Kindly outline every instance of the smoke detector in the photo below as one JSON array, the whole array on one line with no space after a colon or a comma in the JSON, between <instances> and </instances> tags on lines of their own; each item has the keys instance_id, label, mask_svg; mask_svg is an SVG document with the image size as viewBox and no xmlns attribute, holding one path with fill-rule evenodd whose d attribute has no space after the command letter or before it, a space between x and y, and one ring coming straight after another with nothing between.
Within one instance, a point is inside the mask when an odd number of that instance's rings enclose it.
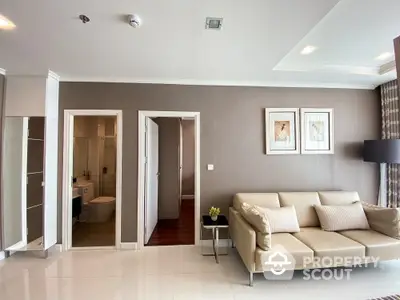
<instances>
[{"instance_id":1,"label":"smoke detector","mask_svg":"<svg viewBox=\"0 0 400 300\"><path fill-rule=\"evenodd\" d=\"M206 20L206 24L205 28L207 29L220 30L222 28L223 18L207 17Z\"/></svg>"},{"instance_id":2,"label":"smoke detector","mask_svg":"<svg viewBox=\"0 0 400 300\"><path fill-rule=\"evenodd\" d=\"M130 15L128 15L128 21L129 25L130 25L135 28L139 28L140 27L142 22L139 16L138 16L134 14Z\"/></svg>"}]
</instances>

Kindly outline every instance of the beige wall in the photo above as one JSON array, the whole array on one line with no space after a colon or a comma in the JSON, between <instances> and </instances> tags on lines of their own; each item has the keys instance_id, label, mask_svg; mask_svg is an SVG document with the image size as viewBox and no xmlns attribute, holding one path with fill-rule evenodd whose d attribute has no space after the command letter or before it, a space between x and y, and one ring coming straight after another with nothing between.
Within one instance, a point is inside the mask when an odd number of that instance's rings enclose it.
<instances>
[{"instance_id":1,"label":"beige wall","mask_svg":"<svg viewBox=\"0 0 400 300\"><path fill-rule=\"evenodd\" d=\"M177 118L156 118L154 121L159 125L159 169L160 175L159 175L158 198L158 219L178 219L180 210L179 187L179 156L178 154L180 142L180 120Z\"/></svg>"},{"instance_id":2,"label":"beige wall","mask_svg":"<svg viewBox=\"0 0 400 300\"><path fill-rule=\"evenodd\" d=\"M122 230L122 242L135 242L137 235L137 139L138 110L163 110L196 111L201 112L201 212L205 214L211 205L220 206L223 214L227 214L234 193L242 192L291 191L307 191L336 189L357 190L363 200L375 203L378 190L378 165L363 162L359 152L364 139L379 139L380 117L379 97L376 91L358 90L285 88L216 87L111 83L60 83L60 111L67 109L123 109ZM264 107L326 107L335 109L335 155L305 155L265 156ZM61 217L62 137L63 120L60 120L59 184L59 210L58 239L61 243ZM206 166L209 162L215 165L215 171L206 171Z\"/></svg>"},{"instance_id":3,"label":"beige wall","mask_svg":"<svg viewBox=\"0 0 400 300\"><path fill-rule=\"evenodd\" d=\"M195 159L194 155L195 147L194 122L194 120L182 120L182 132L183 146L182 183L182 195L194 195L194 171Z\"/></svg>"}]
</instances>

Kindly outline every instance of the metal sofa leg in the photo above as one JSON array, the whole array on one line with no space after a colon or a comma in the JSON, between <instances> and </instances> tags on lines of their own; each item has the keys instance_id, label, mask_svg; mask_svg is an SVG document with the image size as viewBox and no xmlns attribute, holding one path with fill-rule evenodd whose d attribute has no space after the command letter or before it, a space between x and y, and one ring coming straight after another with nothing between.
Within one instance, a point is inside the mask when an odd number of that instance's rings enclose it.
<instances>
[{"instance_id":1,"label":"metal sofa leg","mask_svg":"<svg viewBox=\"0 0 400 300\"><path fill-rule=\"evenodd\" d=\"M255 273L251 272L249 274L249 286L252 287L253 286L253 282L254 274Z\"/></svg>"}]
</instances>

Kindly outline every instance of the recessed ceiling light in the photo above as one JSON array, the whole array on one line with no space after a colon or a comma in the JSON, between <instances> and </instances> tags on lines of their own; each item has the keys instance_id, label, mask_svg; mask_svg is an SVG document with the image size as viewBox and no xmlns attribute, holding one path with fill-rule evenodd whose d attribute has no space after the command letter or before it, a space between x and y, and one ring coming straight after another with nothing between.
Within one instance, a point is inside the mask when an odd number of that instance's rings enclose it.
<instances>
[{"instance_id":1,"label":"recessed ceiling light","mask_svg":"<svg viewBox=\"0 0 400 300\"><path fill-rule=\"evenodd\" d=\"M4 16L2 15L0 15L0 29L9 30L15 28L16 26L15 24Z\"/></svg>"},{"instance_id":2,"label":"recessed ceiling light","mask_svg":"<svg viewBox=\"0 0 400 300\"><path fill-rule=\"evenodd\" d=\"M382 60L381 61L391 58L393 55L394 54L389 52L385 52L379 55L379 56L374 59L378 60Z\"/></svg>"},{"instance_id":3,"label":"recessed ceiling light","mask_svg":"<svg viewBox=\"0 0 400 300\"><path fill-rule=\"evenodd\" d=\"M307 55L313 53L317 48L317 47L309 45L310 46L306 46L301 52L302 55Z\"/></svg>"},{"instance_id":4,"label":"recessed ceiling light","mask_svg":"<svg viewBox=\"0 0 400 300\"><path fill-rule=\"evenodd\" d=\"M206 29L210 29L219 30L222 28L223 18L206 17Z\"/></svg>"}]
</instances>

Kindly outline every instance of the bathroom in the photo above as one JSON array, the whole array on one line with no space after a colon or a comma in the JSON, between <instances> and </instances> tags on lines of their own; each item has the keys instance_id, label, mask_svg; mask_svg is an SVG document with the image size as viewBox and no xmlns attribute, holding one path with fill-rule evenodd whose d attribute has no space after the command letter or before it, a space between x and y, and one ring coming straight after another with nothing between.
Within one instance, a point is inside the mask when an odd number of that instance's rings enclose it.
<instances>
[{"instance_id":1,"label":"bathroom","mask_svg":"<svg viewBox=\"0 0 400 300\"><path fill-rule=\"evenodd\" d=\"M116 225L115 221L116 195L116 178L117 130L116 117L112 116L75 116L74 121L73 169L72 232L72 247L92 247L115 246L115 233Z\"/></svg>"}]
</instances>

